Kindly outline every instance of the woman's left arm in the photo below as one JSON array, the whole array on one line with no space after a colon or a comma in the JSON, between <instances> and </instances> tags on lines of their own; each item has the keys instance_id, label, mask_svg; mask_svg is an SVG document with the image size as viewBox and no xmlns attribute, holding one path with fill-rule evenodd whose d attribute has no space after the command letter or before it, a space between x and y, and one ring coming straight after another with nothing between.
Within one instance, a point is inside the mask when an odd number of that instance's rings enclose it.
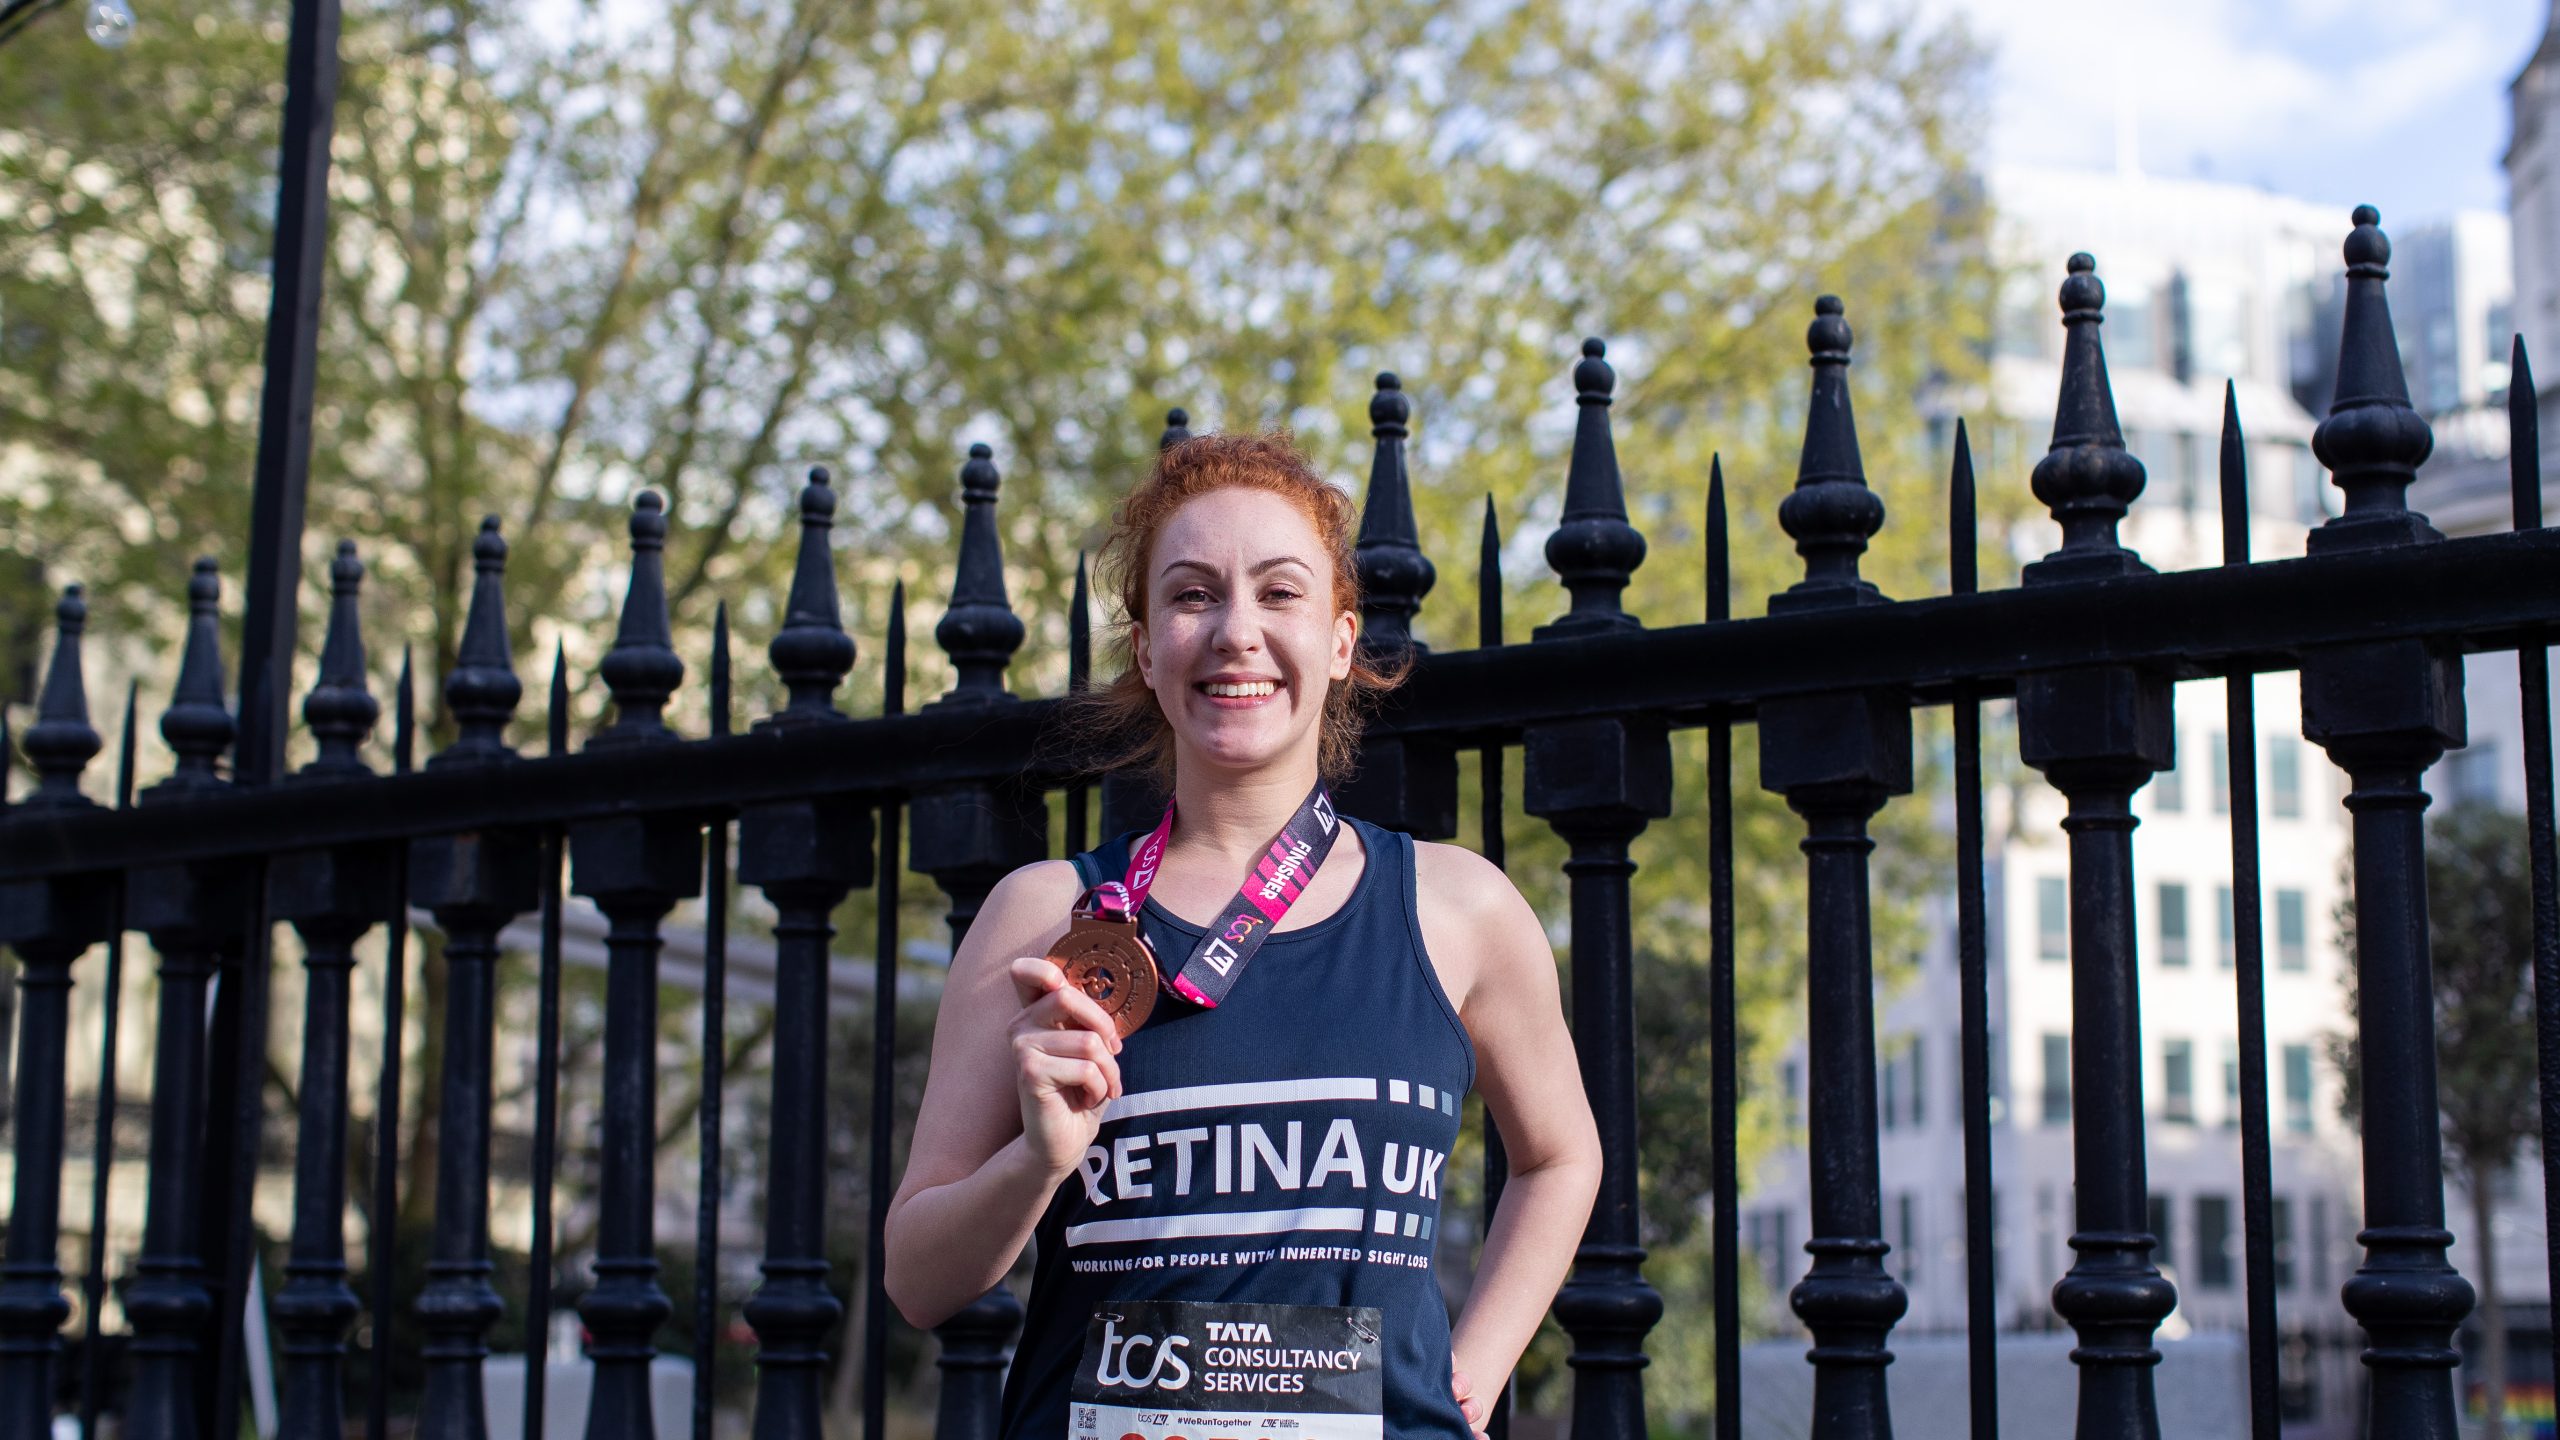
<instances>
[{"instance_id":1,"label":"woman's left arm","mask_svg":"<svg viewBox=\"0 0 2560 1440\"><path fill-rule=\"evenodd\" d=\"M1601 1177L1602 1153L1560 1001L1556 961L1537 916L1499 868L1459 847L1431 846L1421 871L1425 944L1458 964L1441 964L1442 979L1459 979L1464 992L1451 994L1476 1050L1478 1088L1505 1144L1508 1177L1477 1267L1474 1284L1453 1332L1453 1363L1477 1401L1467 1407L1475 1424L1503 1387L1564 1280L1591 1214Z\"/></svg>"}]
</instances>

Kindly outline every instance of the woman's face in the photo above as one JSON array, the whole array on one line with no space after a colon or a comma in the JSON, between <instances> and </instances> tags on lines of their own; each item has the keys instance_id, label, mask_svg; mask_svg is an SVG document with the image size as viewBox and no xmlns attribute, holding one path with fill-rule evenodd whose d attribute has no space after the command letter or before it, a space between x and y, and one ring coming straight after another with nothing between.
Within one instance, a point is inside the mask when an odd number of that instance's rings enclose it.
<instances>
[{"instance_id":1,"label":"woman's face","mask_svg":"<svg viewBox=\"0 0 2560 1440\"><path fill-rule=\"evenodd\" d=\"M1134 659L1185 750L1220 768L1256 768L1303 745L1314 750L1328 687L1350 674L1357 631L1355 614L1333 608L1334 570L1313 522L1292 501L1266 490L1229 487L1196 497L1177 510L1155 540L1146 575L1147 618L1133 627Z\"/></svg>"}]
</instances>

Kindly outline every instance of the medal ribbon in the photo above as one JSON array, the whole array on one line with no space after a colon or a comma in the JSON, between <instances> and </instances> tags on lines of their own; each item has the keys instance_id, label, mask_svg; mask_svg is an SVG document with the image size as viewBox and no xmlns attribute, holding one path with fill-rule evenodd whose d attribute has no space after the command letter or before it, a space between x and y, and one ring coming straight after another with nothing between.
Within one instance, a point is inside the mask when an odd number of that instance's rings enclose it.
<instances>
[{"instance_id":1,"label":"medal ribbon","mask_svg":"<svg viewBox=\"0 0 2560 1440\"><path fill-rule=\"evenodd\" d=\"M1200 944L1168 980L1173 991L1203 1008L1215 1008L1231 991L1245 967L1321 866L1339 833L1339 823L1327 787L1320 780L1268 848ZM1170 800L1156 829L1132 851L1126 880L1099 885L1091 899L1094 909L1117 918L1133 919L1143 904L1157 872L1174 821L1175 805Z\"/></svg>"}]
</instances>

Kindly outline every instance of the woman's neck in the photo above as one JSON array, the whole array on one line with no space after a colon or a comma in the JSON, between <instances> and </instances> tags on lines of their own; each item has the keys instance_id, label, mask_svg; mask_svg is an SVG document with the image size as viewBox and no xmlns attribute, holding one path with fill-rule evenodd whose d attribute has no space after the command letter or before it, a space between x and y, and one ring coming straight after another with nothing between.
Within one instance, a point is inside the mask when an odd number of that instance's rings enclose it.
<instances>
[{"instance_id":1,"label":"woman's neck","mask_svg":"<svg viewBox=\"0 0 2560 1440\"><path fill-rule=\"evenodd\" d=\"M1178 818L1167 850L1230 863L1229 868L1250 867L1298 809L1316 783L1318 770L1312 755L1242 774L1212 772L1205 766L1185 765L1178 771L1175 790Z\"/></svg>"}]
</instances>

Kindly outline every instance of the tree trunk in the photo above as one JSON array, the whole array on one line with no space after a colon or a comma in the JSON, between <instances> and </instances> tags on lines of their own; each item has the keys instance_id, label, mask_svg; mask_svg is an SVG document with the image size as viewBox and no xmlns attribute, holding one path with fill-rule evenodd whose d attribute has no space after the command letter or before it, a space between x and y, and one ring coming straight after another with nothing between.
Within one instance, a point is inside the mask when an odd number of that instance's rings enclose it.
<instances>
[{"instance_id":1,"label":"tree trunk","mask_svg":"<svg viewBox=\"0 0 2560 1440\"><path fill-rule=\"evenodd\" d=\"M2496 1173L2485 1166L2473 1165L2468 1176L2477 1259L2475 1267L2482 1345L2481 1383L2484 1394L2483 1440L2504 1440L2504 1406L2507 1377L2507 1327L2499 1289L2496 1243L2493 1224Z\"/></svg>"}]
</instances>

